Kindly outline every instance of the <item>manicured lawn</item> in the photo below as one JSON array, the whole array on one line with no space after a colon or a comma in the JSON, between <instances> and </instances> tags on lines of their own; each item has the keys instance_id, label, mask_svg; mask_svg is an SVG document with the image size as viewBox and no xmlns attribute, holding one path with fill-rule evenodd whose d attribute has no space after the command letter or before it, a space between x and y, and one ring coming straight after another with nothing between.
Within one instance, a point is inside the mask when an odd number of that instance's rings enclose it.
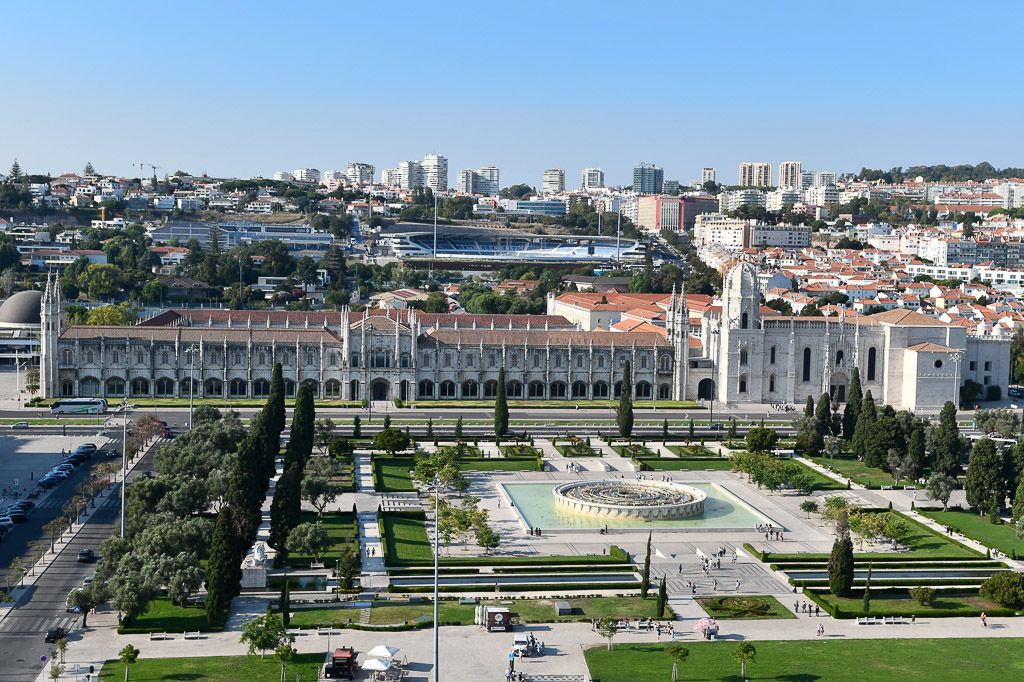
<instances>
[{"instance_id":1,"label":"manicured lawn","mask_svg":"<svg viewBox=\"0 0 1024 682\"><path fill-rule=\"evenodd\" d=\"M522 408L562 408L574 410L578 406L582 408L613 408L618 404L618 400L508 400L509 407ZM423 400L411 402L418 407L433 408L493 408L495 401L487 400L470 401L466 400L454 401L450 400ZM634 408L648 408L657 407L665 409L703 409L695 401L664 401L643 400L634 402Z\"/></svg>"},{"instance_id":2,"label":"manicured lawn","mask_svg":"<svg viewBox=\"0 0 1024 682\"><path fill-rule=\"evenodd\" d=\"M798 459L792 459L791 461L801 467L814 481L814 490L835 490L846 489L846 485L835 480L828 476L819 472L804 464Z\"/></svg>"},{"instance_id":3,"label":"manicured lawn","mask_svg":"<svg viewBox=\"0 0 1024 682\"><path fill-rule=\"evenodd\" d=\"M414 458L380 457L371 458L375 477L375 488L377 492L410 492L415 490L410 474L415 462Z\"/></svg>"},{"instance_id":4,"label":"manicured lawn","mask_svg":"<svg viewBox=\"0 0 1024 682\"><path fill-rule=\"evenodd\" d=\"M894 588L872 590L869 613L863 613L863 589L853 589L850 599L837 597L824 590L820 593L814 592L815 596L832 608L837 606L847 614L879 616L906 616L915 615L919 618L930 616L977 616L983 611L991 613L1000 608L998 604L982 600L976 591L967 590L948 593L938 591L934 602L926 606L920 605L910 597L909 590Z\"/></svg>"},{"instance_id":5,"label":"manicured lawn","mask_svg":"<svg viewBox=\"0 0 1024 682\"><path fill-rule=\"evenodd\" d=\"M592 447L580 447L575 449L570 445L563 445L559 444L554 447L565 457L598 457L602 456L602 453Z\"/></svg>"},{"instance_id":6,"label":"manicured lawn","mask_svg":"<svg viewBox=\"0 0 1024 682\"><path fill-rule=\"evenodd\" d=\"M729 460L720 458L716 459L710 458L691 459L655 458L641 460L644 464L655 470L673 471L684 470L704 470L727 471L731 470L732 466Z\"/></svg>"},{"instance_id":7,"label":"manicured lawn","mask_svg":"<svg viewBox=\"0 0 1024 682\"><path fill-rule=\"evenodd\" d=\"M1013 527L1005 524L992 524L987 517L982 516L966 511L926 512L922 510L922 514L945 526L951 527L969 537L991 548L995 548L1010 556L1015 552L1019 555L1024 554L1024 541L1019 540Z\"/></svg>"},{"instance_id":8,"label":"manicured lawn","mask_svg":"<svg viewBox=\"0 0 1024 682\"><path fill-rule=\"evenodd\" d=\"M715 459L722 459L718 454L704 447L697 445L668 445L668 449L673 452L678 456L684 458L699 458L703 457Z\"/></svg>"},{"instance_id":9,"label":"manicured lawn","mask_svg":"<svg viewBox=\"0 0 1024 682\"><path fill-rule=\"evenodd\" d=\"M463 460L460 465L464 471L538 471L537 459L501 459L491 458L489 459Z\"/></svg>"},{"instance_id":10,"label":"manicured lawn","mask_svg":"<svg viewBox=\"0 0 1024 682\"><path fill-rule=\"evenodd\" d=\"M235 682L239 680L280 680L280 664L269 651L265 660L258 655L248 656L229 656L194 658L147 658L144 651L130 670L130 679L134 682L144 682L162 680L188 680L194 682ZM285 667L285 679L292 680L299 674L308 679L313 667L319 667L324 661L324 653L299 654ZM119 682L125 680L125 668L118 660L107 660L98 675L100 681Z\"/></svg>"},{"instance_id":11,"label":"manicured lawn","mask_svg":"<svg viewBox=\"0 0 1024 682\"><path fill-rule=\"evenodd\" d=\"M433 561L431 542L426 533L424 520L385 513L382 516L382 531L387 547L387 556L393 561L400 563L414 561Z\"/></svg>"},{"instance_id":12,"label":"manicured lawn","mask_svg":"<svg viewBox=\"0 0 1024 682\"><path fill-rule=\"evenodd\" d=\"M335 560L339 559L346 545L351 545L356 555L360 557L356 516L351 512L326 512L322 517L318 517L314 512L302 512L300 519L300 523L314 523L318 521L322 522L334 544L320 559L327 567L333 567ZM293 567L308 567L313 560L312 555L289 554L287 563Z\"/></svg>"},{"instance_id":13,"label":"manicured lawn","mask_svg":"<svg viewBox=\"0 0 1024 682\"><path fill-rule=\"evenodd\" d=\"M533 458L541 456L541 452L537 448L527 445L520 445L516 446L501 446L500 451L504 457L533 457Z\"/></svg>"},{"instance_id":14,"label":"manicured lawn","mask_svg":"<svg viewBox=\"0 0 1024 682\"><path fill-rule=\"evenodd\" d=\"M741 597L701 597L696 600L708 615L717 619L737 619L750 620L773 619L795 619L796 615L772 596Z\"/></svg>"},{"instance_id":15,"label":"manicured lawn","mask_svg":"<svg viewBox=\"0 0 1024 682\"><path fill-rule=\"evenodd\" d=\"M638 444L634 445L613 445L611 448L621 456L628 458L634 457L643 458L656 458L660 456L657 453L643 446Z\"/></svg>"},{"instance_id":16,"label":"manicured lawn","mask_svg":"<svg viewBox=\"0 0 1024 682\"><path fill-rule=\"evenodd\" d=\"M833 470L841 475L851 479L856 483L870 487L877 487L893 485L893 477L879 469L869 467L864 463L852 458L838 458L830 459L822 457L807 458L824 468L831 466Z\"/></svg>"},{"instance_id":17,"label":"manicured lawn","mask_svg":"<svg viewBox=\"0 0 1024 682\"><path fill-rule=\"evenodd\" d=\"M866 680L909 680L952 681L994 679L1015 679L1024 672L1024 660L1018 654L1024 640L1005 638L975 639L908 639L834 640L829 638L826 624L826 638L821 640L775 642L767 641L752 642L756 649L756 661L747 665L747 679L800 681L825 680L832 682L862 682ZM609 651L604 645L588 649L585 656L593 682L635 682L639 680L671 680L672 661L664 652L666 644L622 644ZM690 651L689 657L678 666L679 680L716 680L734 682L740 681L740 664L731 657L738 645L733 642L686 641L685 645ZM809 621L806 626L810 633L816 628L818 621Z\"/></svg>"},{"instance_id":18,"label":"manicured lawn","mask_svg":"<svg viewBox=\"0 0 1024 682\"><path fill-rule=\"evenodd\" d=\"M204 605L190 605L183 608L176 605L167 597L158 597L149 604L147 610L132 622L123 624L120 632L126 634L135 633L164 632L212 631L207 619Z\"/></svg>"}]
</instances>

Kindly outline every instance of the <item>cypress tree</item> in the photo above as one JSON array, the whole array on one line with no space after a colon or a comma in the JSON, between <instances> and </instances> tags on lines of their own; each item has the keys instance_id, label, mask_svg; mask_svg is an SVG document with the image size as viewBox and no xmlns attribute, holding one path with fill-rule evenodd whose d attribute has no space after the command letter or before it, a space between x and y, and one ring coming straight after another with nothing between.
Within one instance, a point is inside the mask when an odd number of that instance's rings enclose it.
<instances>
[{"instance_id":1,"label":"cypress tree","mask_svg":"<svg viewBox=\"0 0 1024 682\"><path fill-rule=\"evenodd\" d=\"M285 455L285 468L296 462L300 463L300 468L304 467L312 453L315 437L315 411L312 390L308 385L303 385L299 390L295 403L290 435Z\"/></svg>"},{"instance_id":2,"label":"cypress tree","mask_svg":"<svg viewBox=\"0 0 1024 682\"><path fill-rule=\"evenodd\" d=\"M353 438L361 438L361 419L358 415L353 418Z\"/></svg>"},{"instance_id":3,"label":"cypress tree","mask_svg":"<svg viewBox=\"0 0 1024 682\"><path fill-rule=\"evenodd\" d=\"M288 627L290 623L290 604L289 581L286 576L283 582L282 591L279 604L279 608L284 626Z\"/></svg>"},{"instance_id":4,"label":"cypress tree","mask_svg":"<svg viewBox=\"0 0 1024 682\"><path fill-rule=\"evenodd\" d=\"M298 460L290 464L278 481L271 507L270 545L277 550L278 561L282 561L287 558L288 552L286 545L289 534L299 523L301 510L301 493L302 465Z\"/></svg>"},{"instance_id":5,"label":"cypress tree","mask_svg":"<svg viewBox=\"0 0 1024 682\"><path fill-rule=\"evenodd\" d=\"M815 412L815 416L817 420L817 431L823 437L830 433L832 420L831 411L831 402L827 393L822 393L817 404Z\"/></svg>"},{"instance_id":6,"label":"cypress tree","mask_svg":"<svg viewBox=\"0 0 1024 682\"><path fill-rule=\"evenodd\" d=\"M657 607L656 617L660 619L664 617L667 604L667 593L665 580L663 576L660 582Z\"/></svg>"},{"instance_id":7,"label":"cypress tree","mask_svg":"<svg viewBox=\"0 0 1024 682\"><path fill-rule=\"evenodd\" d=\"M210 557L207 568L207 582L208 596L206 601L207 621L212 625L221 624L231 599L240 592L241 574L240 564L245 551L238 535L238 527L233 509L230 504L222 508L218 516L211 544Z\"/></svg>"},{"instance_id":8,"label":"cypress tree","mask_svg":"<svg viewBox=\"0 0 1024 682\"><path fill-rule=\"evenodd\" d=\"M858 418L853 440L854 451L858 459L863 460L867 453L867 442L877 419L877 415L873 397L870 389L864 397Z\"/></svg>"},{"instance_id":9,"label":"cypress tree","mask_svg":"<svg viewBox=\"0 0 1024 682\"><path fill-rule=\"evenodd\" d=\"M998 510L1002 505L1005 498L1004 484L1002 480L1002 459L996 449L995 442L988 438L982 438L976 442L971 452L965 482L965 489L967 501L974 511L983 514Z\"/></svg>"},{"instance_id":10,"label":"cypress tree","mask_svg":"<svg viewBox=\"0 0 1024 682\"><path fill-rule=\"evenodd\" d=\"M858 368L855 367L853 370L842 421L842 434L844 439L848 441L852 441L855 432L856 424L859 414L863 397Z\"/></svg>"},{"instance_id":11,"label":"cypress tree","mask_svg":"<svg viewBox=\"0 0 1024 682\"><path fill-rule=\"evenodd\" d=\"M494 427L496 438L504 437L508 430L509 418L505 380L505 369L501 366L499 373L494 412ZM427 433L432 436L432 431Z\"/></svg>"},{"instance_id":12,"label":"cypress tree","mask_svg":"<svg viewBox=\"0 0 1024 682\"><path fill-rule=\"evenodd\" d=\"M1017 523L1022 516L1024 516L1024 478L1022 478L1016 490L1012 504L1012 516L1014 523Z\"/></svg>"},{"instance_id":13,"label":"cypress tree","mask_svg":"<svg viewBox=\"0 0 1024 682\"><path fill-rule=\"evenodd\" d=\"M623 368L622 389L619 404L617 411L617 424L621 436L625 438L630 437L634 422L631 386L631 369L630 362L626 361Z\"/></svg>"},{"instance_id":14,"label":"cypress tree","mask_svg":"<svg viewBox=\"0 0 1024 682\"><path fill-rule=\"evenodd\" d=\"M647 598L650 586L650 574L651 552L651 531L649 531L649 536L647 541L645 561L642 575L641 592L641 598Z\"/></svg>"},{"instance_id":15,"label":"cypress tree","mask_svg":"<svg viewBox=\"0 0 1024 682\"><path fill-rule=\"evenodd\" d=\"M815 404L812 396L809 395L806 402L804 414L805 417L810 417L814 416L815 408Z\"/></svg>"},{"instance_id":16,"label":"cypress tree","mask_svg":"<svg viewBox=\"0 0 1024 682\"><path fill-rule=\"evenodd\" d=\"M847 513L843 511L837 523L837 530L838 536L833 545L827 567L830 592L835 596L844 597L848 595L853 584L854 574L853 546L849 535Z\"/></svg>"},{"instance_id":17,"label":"cypress tree","mask_svg":"<svg viewBox=\"0 0 1024 682\"><path fill-rule=\"evenodd\" d=\"M270 391L266 408L269 419L268 426L272 432L276 431L279 435L284 430L286 423L285 394L285 387L283 377L283 371L280 363L275 363L273 370Z\"/></svg>"},{"instance_id":18,"label":"cypress tree","mask_svg":"<svg viewBox=\"0 0 1024 682\"><path fill-rule=\"evenodd\" d=\"M869 564L863 597L863 612L868 613L870 609L870 590L872 566Z\"/></svg>"},{"instance_id":19,"label":"cypress tree","mask_svg":"<svg viewBox=\"0 0 1024 682\"><path fill-rule=\"evenodd\" d=\"M917 424L912 430L908 444L907 453L914 465L913 470L919 477L928 463L926 454L924 430L923 426Z\"/></svg>"},{"instance_id":20,"label":"cypress tree","mask_svg":"<svg viewBox=\"0 0 1024 682\"><path fill-rule=\"evenodd\" d=\"M940 414L940 421L935 440L934 451L933 473L940 473L955 478L962 472L960 438L956 420L956 408L952 401L947 401Z\"/></svg>"}]
</instances>

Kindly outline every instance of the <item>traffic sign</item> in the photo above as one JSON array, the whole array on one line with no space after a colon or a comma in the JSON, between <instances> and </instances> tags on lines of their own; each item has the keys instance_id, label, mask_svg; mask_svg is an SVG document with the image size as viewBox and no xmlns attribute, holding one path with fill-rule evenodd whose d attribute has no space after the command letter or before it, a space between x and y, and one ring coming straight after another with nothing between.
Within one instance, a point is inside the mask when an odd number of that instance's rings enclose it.
<instances>
[{"instance_id":1,"label":"traffic sign","mask_svg":"<svg viewBox=\"0 0 1024 682\"><path fill-rule=\"evenodd\" d=\"M74 611L76 614L81 612L81 607L79 606L75 606L74 609Z\"/></svg>"}]
</instances>

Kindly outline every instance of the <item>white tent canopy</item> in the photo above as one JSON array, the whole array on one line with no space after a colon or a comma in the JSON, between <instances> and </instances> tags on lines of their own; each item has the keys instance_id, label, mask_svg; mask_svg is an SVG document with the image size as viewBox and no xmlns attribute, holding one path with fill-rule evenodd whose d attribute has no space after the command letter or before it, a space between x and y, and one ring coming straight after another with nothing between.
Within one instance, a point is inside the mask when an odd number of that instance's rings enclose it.
<instances>
[{"instance_id":1,"label":"white tent canopy","mask_svg":"<svg viewBox=\"0 0 1024 682\"><path fill-rule=\"evenodd\" d=\"M390 659L401 649L385 645L378 645L369 651L366 655L369 657L379 659Z\"/></svg>"},{"instance_id":2,"label":"white tent canopy","mask_svg":"<svg viewBox=\"0 0 1024 682\"><path fill-rule=\"evenodd\" d=\"M381 672L386 671L391 667L391 660L381 660L377 658L372 658L367 660L362 664L361 669L370 671Z\"/></svg>"}]
</instances>

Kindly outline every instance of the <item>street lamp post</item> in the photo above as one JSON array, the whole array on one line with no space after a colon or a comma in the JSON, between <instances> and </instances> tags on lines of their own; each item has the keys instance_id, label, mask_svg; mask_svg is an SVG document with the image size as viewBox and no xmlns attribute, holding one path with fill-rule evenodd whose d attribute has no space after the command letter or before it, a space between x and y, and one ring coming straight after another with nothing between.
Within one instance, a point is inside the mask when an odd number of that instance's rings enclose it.
<instances>
[{"instance_id":1,"label":"street lamp post","mask_svg":"<svg viewBox=\"0 0 1024 682\"><path fill-rule=\"evenodd\" d=\"M186 349L190 359L190 373L189 420L189 430L191 431L193 427L193 415L194 393L194 361L195 353L197 350L194 345Z\"/></svg>"},{"instance_id":2,"label":"street lamp post","mask_svg":"<svg viewBox=\"0 0 1024 682\"><path fill-rule=\"evenodd\" d=\"M121 404L123 415L122 463L121 496L121 527L120 536L123 540L125 536L125 505L126 483L126 459L127 437L127 417L129 409L129 405L127 396L126 394Z\"/></svg>"},{"instance_id":3,"label":"street lamp post","mask_svg":"<svg viewBox=\"0 0 1024 682\"><path fill-rule=\"evenodd\" d=\"M439 476L435 476L434 484L435 500L435 506L434 510L435 518L434 557L434 597L433 608L434 632L433 663L434 673L433 678L434 682L439 682L439 557L439 494L441 483Z\"/></svg>"},{"instance_id":4,"label":"street lamp post","mask_svg":"<svg viewBox=\"0 0 1024 682\"><path fill-rule=\"evenodd\" d=\"M429 275L432 280L433 273L434 261L436 260L437 248L437 215L438 197L437 192L433 193L434 203L433 247L432 253L432 257L429 274Z\"/></svg>"}]
</instances>

